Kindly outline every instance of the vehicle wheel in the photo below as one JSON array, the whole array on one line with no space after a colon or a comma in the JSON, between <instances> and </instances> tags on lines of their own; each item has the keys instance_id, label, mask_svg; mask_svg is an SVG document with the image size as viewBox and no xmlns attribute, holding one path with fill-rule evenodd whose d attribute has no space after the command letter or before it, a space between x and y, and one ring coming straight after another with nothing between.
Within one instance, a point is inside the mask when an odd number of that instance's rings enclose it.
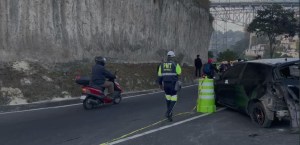
<instances>
[{"instance_id":1,"label":"vehicle wheel","mask_svg":"<svg viewBox=\"0 0 300 145\"><path fill-rule=\"evenodd\" d=\"M118 96L113 99L113 104L117 104L121 103L122 99L121 94L119 93L116 95Z\"/></svg>"},{"instance_id":2,"label":"vehicle wheel","mask_svg":"<svg viewBox=\"0 0 300 145\"><path fill-rule=\"evenodd\" d=\"M254 123L261 127L267 128L271 126L272 120L271 120L267 117L266 110L264 108L262 103L258 102L251 105L253 106L250 106L250 112L249 110L250 116L251 118Z\"/></svg>"},{"instance_id":3,"label":"vehicle wheel","mask_svg":"<svg viewBox=\"0 0 300 145\"><path fill-rule=\"evenodd\" d=\"M91 102L91 98L89 97L87 98L83 101L83 105L84 109L88 110L93 109L93 104Z\"/></svg>"}]
</instances>

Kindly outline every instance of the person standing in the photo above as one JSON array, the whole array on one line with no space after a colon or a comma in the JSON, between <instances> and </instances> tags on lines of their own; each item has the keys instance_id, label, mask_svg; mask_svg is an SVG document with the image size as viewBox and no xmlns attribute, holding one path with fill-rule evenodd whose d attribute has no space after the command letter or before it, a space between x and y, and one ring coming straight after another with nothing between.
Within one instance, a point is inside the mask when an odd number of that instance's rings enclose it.
<instances>
[{"instance_id":1,"label":"person standing","mask_svg":"<svg viewBox=\"0 0 300 145\"><path fill-rule=\"evenodd\" d=\"M198 57L194 60L195 70L195 75L196 77L200 77L201 75L202 62L199 55L196 56Z\"/></svg>"},{"instance_id":2,"label":"person standing","mask_svg":"<svg viewBox=\"0 0 300 145\"><path fill-rule=\"evenodd\" d=\"M165 91L165 95L167 107L167 110L165 116L170 122L173 121L172 116L172 112L175 105L177 101L177 91L175 88L176 85L180 75L181 75L181 68L179 64L174 61L175 55L176 54L172 51L169 51L167 54L167 61L162 63L159 67L158 70L158 77L160 88L164 90Z\"/></svg>"},{"instance_id":3,"label":"person standing","mask_svg":"<svg viewBox=\"0 0 300 145\"><path fill-rule=\"evenodd\" d=\"M203 73L204 75L211 79L214 77L215 72L218 72L218 69L212 64L213 60L210 58L209 58L207 63L205 65L204 63Z\"/></svg>"},{"instance_id":4,"label":"person standing","mask_svg":"<svg viewBox=\"0 0 300 145\"><path fill-rule=\"evenodd\" d=\"M223 61L223 63L222 61L219 69L219 73L220 71L221 73L226 71L230 66L230 61Z\"/></svg>"}]
</instances>

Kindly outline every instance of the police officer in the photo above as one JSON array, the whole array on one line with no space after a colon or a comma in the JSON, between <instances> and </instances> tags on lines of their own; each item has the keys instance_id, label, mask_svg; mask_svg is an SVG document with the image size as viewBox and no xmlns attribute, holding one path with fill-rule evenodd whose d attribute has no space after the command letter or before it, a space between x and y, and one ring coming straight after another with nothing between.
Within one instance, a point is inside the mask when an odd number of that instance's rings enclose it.
<instances>
[{"instance_id":1,"label":"police officer","mask_svg":"<svg viewBox=\"0 0 300 145\"><path fill-rule=\"evenodd\" d=\"M167 54L167 61L161 64L158 69L158 78L161 89L164 89L165 93L167 107L167 111L165 115L171 123L172 119L172 111L177 101L177 91L175 88L176 84L178 80L178 76L181 75L181 69L180 65L174 62L175 54L173 51L169 51Z\"/></svg>"}]
</instances>

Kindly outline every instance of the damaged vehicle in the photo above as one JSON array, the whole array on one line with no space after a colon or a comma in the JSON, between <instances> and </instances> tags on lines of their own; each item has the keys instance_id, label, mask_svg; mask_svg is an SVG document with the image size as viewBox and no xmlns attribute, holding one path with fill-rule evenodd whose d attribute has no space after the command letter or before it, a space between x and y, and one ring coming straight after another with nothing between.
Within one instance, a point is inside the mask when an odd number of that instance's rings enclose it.
<instances>
[{"instance_id":1,"label":"damaged vehicle","mask_svg":"<svg viewBox=\"0 0 300 145\"><path fill-rule=\"evenodd\" d=\"M290 118L290 124L293 130L297 130L299 133L299 121L300 117L299 110L299 66L300 62L298 58L281 58L279 59L264 59L242 62L236 64L223 73L219 78L215 80L215 91L217 103L248 114L254 123L261 127L270 127L274 120L281 120L286 118Z\"/></svg>"}]
</instances>

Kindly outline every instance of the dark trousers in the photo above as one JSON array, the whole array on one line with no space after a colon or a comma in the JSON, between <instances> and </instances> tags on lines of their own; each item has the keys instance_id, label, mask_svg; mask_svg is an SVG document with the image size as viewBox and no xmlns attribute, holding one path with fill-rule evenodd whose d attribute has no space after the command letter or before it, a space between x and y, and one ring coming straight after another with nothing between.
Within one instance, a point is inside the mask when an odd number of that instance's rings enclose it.
<instances>
[{"instance_id":1,"label":"dark trousers","mask_svg":"<svg viewBox=\"0 0 300 145\"><path fill-rule=\"evenodd\" d=\"M195 70L195 76L197 77L201 77L201 67L196 67Z\"/></svg>"},{"instance_id":2,"label":"dark trousers","mask_svg":"<svg viewBox=\"0 0 300 145\"><path fill-rule=\"evenodd\" d=\"M177 91L175 91L175 86L176 82L164 82L164 89L166 96L166 102L167 106L166 117L171 116L172 118L172 112L175 105L177 101L177 99L175 100L168 99L167 96L173 96L177 95Z\"/></svg>"}]
</instances>

